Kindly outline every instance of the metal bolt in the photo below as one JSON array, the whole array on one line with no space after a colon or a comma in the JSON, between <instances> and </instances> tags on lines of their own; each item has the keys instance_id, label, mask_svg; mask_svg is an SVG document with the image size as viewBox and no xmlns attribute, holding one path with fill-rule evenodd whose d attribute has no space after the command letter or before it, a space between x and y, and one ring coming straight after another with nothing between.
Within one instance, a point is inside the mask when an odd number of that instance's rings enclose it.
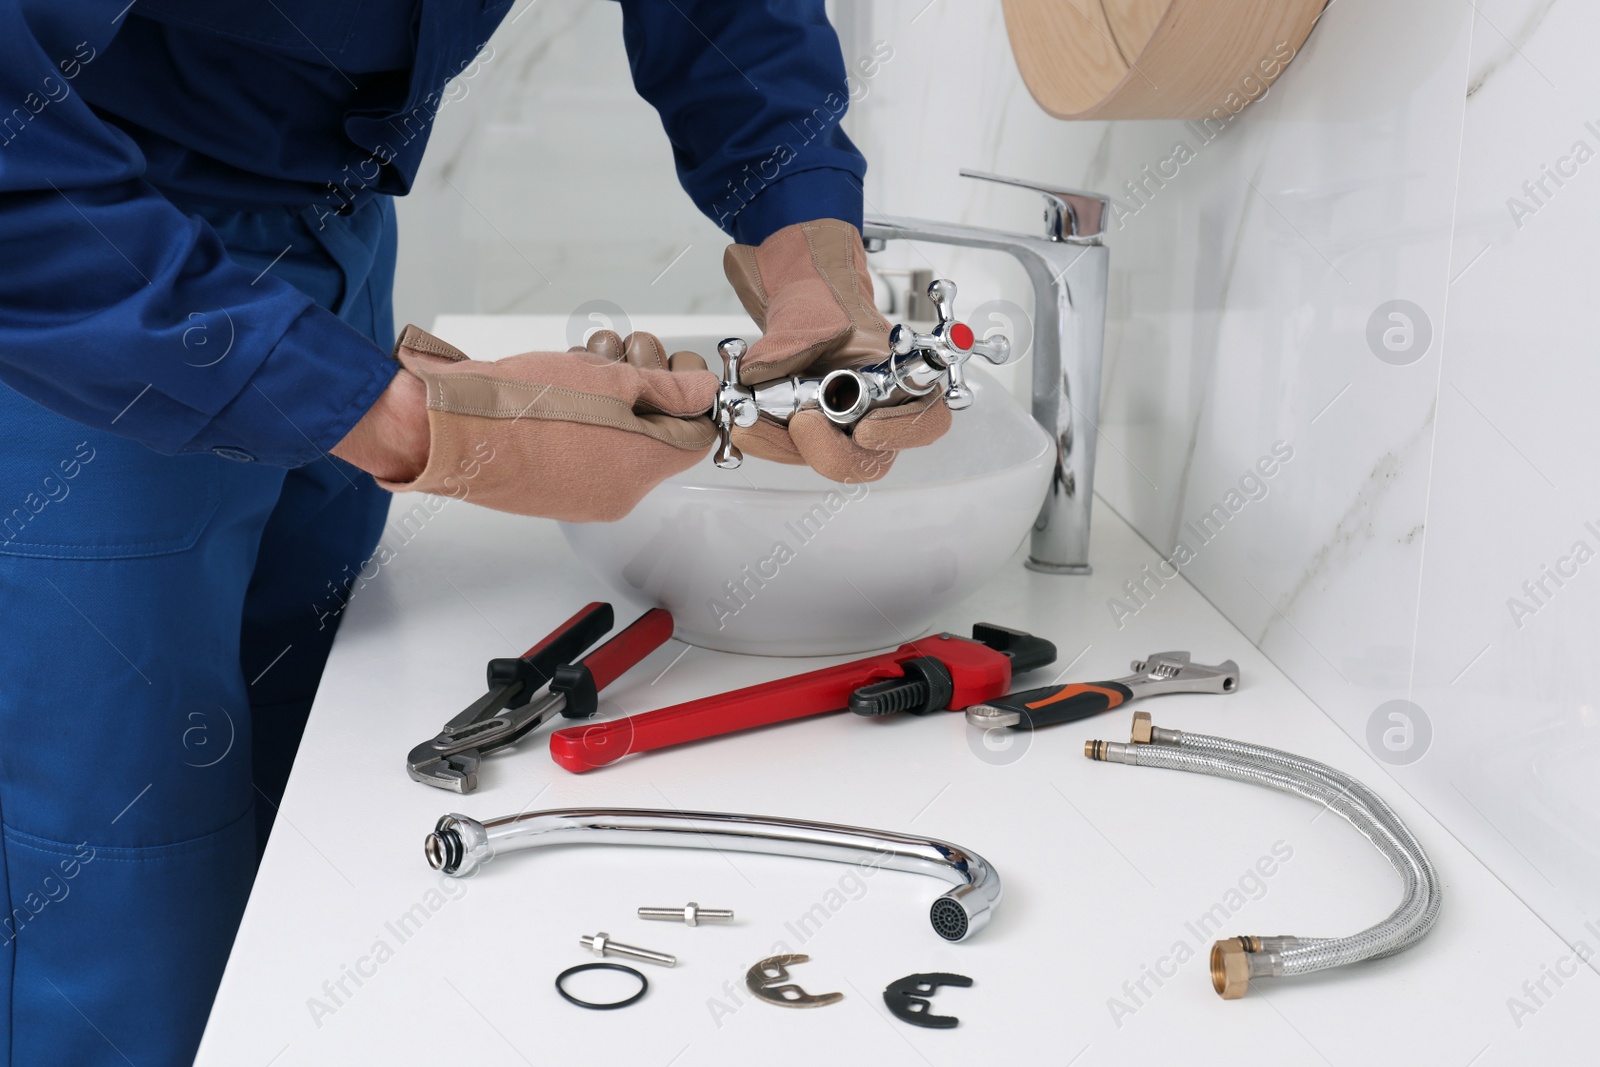
<instances>
[{"instance_id":1,"label":"metal bolt","mask_svg":"<svg viewBox=\"0 0 1600 1067\"><path fill-rule=\"evenodd\" d=\"M676 962L675 956L612 941L607 933L600 932L593 935L580 936L580 943L583 947L591 949L596 957L614 955L673 968Z\"/></svg>"},{"instance_id":2,"label":"metal bolt","mask_svg":"<svg viewBox=\"0 0 1600 1067\"><path fill-rule=\"evenodd\" d=\"M683 908L640 907L637 914L641 919L682 922L691 927L695 927L702 921L714 921L729 922L734 919L734 912L729 909L716 909L702 908L696 903L691 901Z\"/></svg>"}]
</instances>

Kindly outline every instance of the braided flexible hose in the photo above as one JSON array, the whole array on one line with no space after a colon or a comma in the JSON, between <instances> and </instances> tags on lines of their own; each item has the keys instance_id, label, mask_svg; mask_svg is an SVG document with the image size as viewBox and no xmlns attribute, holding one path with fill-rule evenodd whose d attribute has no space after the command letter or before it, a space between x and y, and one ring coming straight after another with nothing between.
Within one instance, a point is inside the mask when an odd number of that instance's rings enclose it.
<instances>
[{"instance_id":1,"label":"braided flexible hose","mask_svg":"<svg viewBox=\"0 0 1600 1067\"><path fill-rule=\"evenodd\" d=\"M1287 752L1225 738L1156 729L1148 742L1124 744L1090 742L1085 751L1091 758L1205 774L1263 786L1318 802L1351 824L1377 847L1402 878L1402 900L1387 917L1365 930L1343 937L1284 937L1231 939L1238 943L1218 942L1243 959L1246 974L1224 984L1214 950L1213 978L1224 997L1241 996L1249 976L1304 974L1398 953L1422 938L1436 919L1443 895L1437 874L1418 840L1383 799L1353 777L1319 762Z\"/></svg>"},{"instance_id":2,"label":"braided flexible hose","mask_svg":"<svg viewBox=\"0 0 1600 1067\"><path fill-rule=\"evenodd\" d=\"M1399 945L1354 957L1358 959L1383 957L1405 949L1425 935L1435 919L1443 898L1435 869L1419 841L1388 804L1362 782L1323 763L1285 751L1220 737L1171 731L1177 736L1177 748L1254 763L1321 781L1361 805L1369 817L1385 829L1390 842L1386 845L1353 820L1347 819L1373 841L1398 870L1408 886L1407 896L1391 918L1395 918L1413 899L1419 900L1424 913L1420 920L1410 927ZM1283 951L1285 974L1306 973L1326 967L1300 965L1313 954L1304 951L1314 942L1347 939L1302 939L1298 949ZM1413 898L1410 880L1413 872L1423 891ZM1374 928L1353 936L1360 937L1379 928ZM1337 966L1353 959L1326 965Z\"/></svg>"}]
</instances>

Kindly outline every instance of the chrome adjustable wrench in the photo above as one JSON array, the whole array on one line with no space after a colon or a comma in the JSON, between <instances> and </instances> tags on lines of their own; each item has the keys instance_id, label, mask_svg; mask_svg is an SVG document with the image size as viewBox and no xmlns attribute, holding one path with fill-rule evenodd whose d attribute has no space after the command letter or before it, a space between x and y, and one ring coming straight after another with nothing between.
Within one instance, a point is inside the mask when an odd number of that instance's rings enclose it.
<instances>
[{"instance_id":1,"label":"chrome adjustable wrench","mask_svg":"<svg viewBox=\"0 0 1600 1067\"><path fill-rule=\"evenodd\" d=\"M973 726L1022 730L1080 720L1114 708L1139 697L1173 693L1233 693L1239 686L1239 667L1231 659L1214 666L1194 663L1188 651L1157 653L1131 664L1134 673L1118 680L1057 685L1015 693L966 708L966 721Z\"/></svg>"},{"instance_id":2,"label":"chrome adjustable wrench","mask_svg":"<svg viewBox=\"0 0 1600 1067\"><path fill-rule=\"evenodd\" d=\"M476 790L481 757L491 751L512 745L557 714L576 719L591 717L598 708L598 692L669 639L674 631L670 612L654 608L581 660L577 656L611 628L614 618L611 604L596 602L586 606L519 658L497 658L488 662L488 691L447 723L436 737L413 748L407 758L408 775L416 781L463 794ZM549 690L534 699L546 684Z\"/></svg>"}]
</instances>

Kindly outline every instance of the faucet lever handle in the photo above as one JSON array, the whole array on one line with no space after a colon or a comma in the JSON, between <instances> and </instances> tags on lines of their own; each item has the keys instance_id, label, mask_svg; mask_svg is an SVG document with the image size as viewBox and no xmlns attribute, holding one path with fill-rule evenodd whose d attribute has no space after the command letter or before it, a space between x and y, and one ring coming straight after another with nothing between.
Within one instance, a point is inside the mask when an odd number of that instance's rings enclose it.
<instances>
[{"instance_id":1,"label":"faucet lever handle","mask_svg":"<svg viewBox=\"0 0 1600 1067\"><path fill-rule=\"evenodd\" d=\"M741 450L732 442L730 428L718 424L719 439L714 456L714 463L720 469L737 469L742 466L743 455Z\"/></svg>"},{"instance_id":2,"label":"faucet lever handle","mask_svg":"<svg viewBox=\"0 0 1600 1067\"><path fill-rule=\"evenodd\" d=\"M953 305L957 290L955 283L947 279L936 279L927 288L927 297L934 306L940 328L948 329L956 321Z\"/></svg>"},{"instance_id":3,"label":"faucet lever handle","mask_svg":"<svg viewBox=\"0 0 1600 1067\"><path fill-rule=\"evenodd\" d=\"M965 409L972 404L974 397L973 391L965 380L964 362L956 362L949 366L946 373L948 383L943 395L947 405L953 411Z\"/></svg>"},{"instance_id":4,"label":"faucet lever handle","mask_svg":"<svg viewBox=\"0 0 1600 1067\"><path fill-rule=\"evenodd\" d=\"M995 334L993 336L975 341L972 347L973 353L980 356L992 365L1003 366L1013 361L1017 353L1013 350L1009 338L1002 334Z\"/></svg>"},{"instance_id":5,"label":"faucet lever handle","mask_svg":"<svg viewBox=\"0 0 1600 1067\"><path fill-rule=\"evenodd\" d=\"M739 384L740 362L749 349L746 343L742 338L735 337L726 339L718 343L717 350L722 362L722 378L725 383Z\"/></svg>"},{"instance_id":6,"label":"faucet lever handle","mask_svg":"<svg viewBox=\"0 0 1600 1067\"><path fill-rule=\"evenodd\" d=\"M1109 203L1105 196L1092 192L1057 186L982 171L960 169L961 176L980 179L1027 189L1042 195L1046 201L1045 220L1047 237L1052 240L1084 244L1100 244Z\"/></svg>"}]
</instances>

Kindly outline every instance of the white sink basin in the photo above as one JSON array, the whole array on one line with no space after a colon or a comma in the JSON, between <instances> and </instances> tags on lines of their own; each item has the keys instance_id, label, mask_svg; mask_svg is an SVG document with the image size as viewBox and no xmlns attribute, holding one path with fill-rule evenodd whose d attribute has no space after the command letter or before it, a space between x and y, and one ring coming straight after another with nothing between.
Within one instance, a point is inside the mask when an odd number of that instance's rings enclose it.
<instances>
[{"instance_id":1,"label":"white sink basin","mask_svg":"<svg viewBox=\"0 0 1600 1067\"><path fill-rule=\"evenodd\" d=\"M561 524L565 538L589 569L630 600L667 608L676 620L676 638L705 648L758 655L805 656L858 652L894 646L923 635L937 612L975 591L1009 560L1038 514L1051 474L1054 453L1048 436L1004 388L982 370L968 369L976 400L970 408L954 413L952 430L934 446L903 452L886 478L866 485L839 485L807 469L747 457L739 471L720 471L709 459L655 488L629 516L615 523ZM664 337L668 349L714 353L716 337Z\"/></svg>"}]
</instances>

